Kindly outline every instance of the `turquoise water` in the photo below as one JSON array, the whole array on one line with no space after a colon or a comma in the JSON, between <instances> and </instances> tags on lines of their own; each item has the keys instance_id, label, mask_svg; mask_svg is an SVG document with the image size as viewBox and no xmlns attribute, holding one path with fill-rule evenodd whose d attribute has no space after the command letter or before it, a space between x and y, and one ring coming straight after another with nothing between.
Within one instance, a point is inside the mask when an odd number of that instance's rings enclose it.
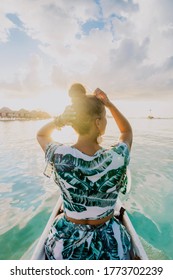
<instances>
[{"instance_id":1,"label":"turquoise water","mask_svg":"<svg viewBox=\"0 0 173 280\"><path fill-rule=\"evenodd\" d=\"M1 214L0 233L0 259L12 259L29 258L28 253L34 246L41 233L58 198L59 192L52 179L48 179L43 175L44 163L44 155L35 138L36 133L39 128L46 121L0 121L0 128L1 135L0 140L0 207ZM133 127L134 137L130 166L132 179L132 184L131 189L127 195L121 198L140 237L148 254L150 259L173 259L173 153L172 145L173 141L173 119L156 119L152 120L144 119L131 119L130 121ZM108 125L104 139L103 145L108 146L114 143L117 139L117 130L112 119L108 118ZM69 129L65 129L61 132L57 132L56 137L62 141L70 144L76 139L76 135Z\"/></svg>"}]
</instances>

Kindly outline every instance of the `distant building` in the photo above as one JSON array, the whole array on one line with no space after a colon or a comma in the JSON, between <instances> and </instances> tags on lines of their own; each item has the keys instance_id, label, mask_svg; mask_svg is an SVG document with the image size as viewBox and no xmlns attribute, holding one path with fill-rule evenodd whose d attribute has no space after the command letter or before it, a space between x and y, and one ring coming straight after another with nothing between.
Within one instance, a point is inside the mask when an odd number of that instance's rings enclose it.
<instances>
[{"instance_id":1,"label":"distant building","mask_svg":"<svg viewBox=\"0 0 173 280\"><path fill-rule=\"evenodd\" d=\"M51 118L51 115L46 112L33 110L31 111L29 111L25 109L21 109L18 111L14 111L7 107L4 107L0 109L0 119L16 119L20 120L31 119L46 119Z\"/></svg>"},{"instance_id":2,"label":"distant building","mask_svg":"<svg viewBox=\"0 0 173 280\"><path fill-rule=\"evenodd\" d=\"M18 113L18 117L21 118L29 118L30 114L30 112L24 109L20 109L17 113Z\"/></svg>"},{"instance_id":3,"label":"distant building","mask_svg":"<svg viewBox=\"0 0 173 280\"><path fill-rule=\"evenodd\" d=\"M13 111L7 107L4 107L0 109L0 116L3 118L11 118L13 115Z\"/></svg>"}]
</instances>

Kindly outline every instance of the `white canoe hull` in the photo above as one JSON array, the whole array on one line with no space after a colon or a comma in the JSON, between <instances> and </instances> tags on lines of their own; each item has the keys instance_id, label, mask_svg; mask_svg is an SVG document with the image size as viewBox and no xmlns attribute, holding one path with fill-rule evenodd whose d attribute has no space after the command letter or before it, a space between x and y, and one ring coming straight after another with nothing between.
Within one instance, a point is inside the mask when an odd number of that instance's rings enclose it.
<instances>
[{"instance_id":1,"label":"white canoe hull","mask_svg":"<svg viewBox=\"0 0 173 280\"><path fill-rule=\"evenodd\" d=\"M44 260L45 258L44 247L45 241L47 237L52 224L53 224L55 218L60 209L62 204L62 200L61 197L60 197L52 213L44 230L38 242L31 259L34 260ZM148 258L146 253L140 240L138 235L135 230L125 210L123 217L123 224L126 228L130 235L131 235L133 248L134 254L142 260L147 260ZM116 204L115 213L117 214L122 206L120 200L118 200Z\"/></svg>"}]
</instances>

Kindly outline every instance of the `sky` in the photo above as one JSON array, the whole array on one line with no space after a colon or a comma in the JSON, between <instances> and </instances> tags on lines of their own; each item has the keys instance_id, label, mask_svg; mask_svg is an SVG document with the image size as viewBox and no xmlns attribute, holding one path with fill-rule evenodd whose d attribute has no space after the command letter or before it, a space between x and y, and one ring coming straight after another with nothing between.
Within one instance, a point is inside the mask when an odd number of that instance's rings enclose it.
<instances>
[{"instance_id":1,"label":"sky","mask_svg":"<svg viewBox=\"0 0 173 280\"><path fill-rule=\"evenodd\" d=\"M31 109L42 109L54 114L62 112L65 106L69 103L68 90L72 83L77 82L84 84L88 92L91 93L98 87L105 91L110 99L125 113L130 116L148 116L150 108L153 115L161 117L173 117L172 105L173 101L173 0L73 0L0 0L0 108L5 106L15 110L22 108Z\"/></svg>"}]
</instances>

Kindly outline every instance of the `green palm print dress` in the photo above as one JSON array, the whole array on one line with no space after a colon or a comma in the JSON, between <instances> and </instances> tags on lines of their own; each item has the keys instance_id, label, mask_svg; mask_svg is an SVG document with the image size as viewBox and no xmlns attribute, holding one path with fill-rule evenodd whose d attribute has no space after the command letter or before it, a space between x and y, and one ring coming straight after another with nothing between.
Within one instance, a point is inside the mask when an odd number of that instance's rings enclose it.
<instances>
[{"instance_id":1,"label":"green palm print dress","mask_svg":"<svg viewBox=\"0 0 173 280\"><path fill-rule=\"evenodd\" d=\"M64 211L68 217L79 219L101 219L113 213L117 198L120 191L125 194L127 185L127 180L126 169L129 162L129 151L126 143L120 143L108 149L104 148L99 149L93 156L86 155L74 147L62 144L50 143L47 147L45 156L48 164L52 166L53 170L55 183L60 187L63 200ZM83 260L121 260L129 258L129 252L131 248L131 242L130 237L125 228L115 217L104 223L98 226L75 224L65 218L64 214L60 214L54 222L45 243L45 252L48 259L52 260L56 259Z\"/></svg>"}]
</instances>

